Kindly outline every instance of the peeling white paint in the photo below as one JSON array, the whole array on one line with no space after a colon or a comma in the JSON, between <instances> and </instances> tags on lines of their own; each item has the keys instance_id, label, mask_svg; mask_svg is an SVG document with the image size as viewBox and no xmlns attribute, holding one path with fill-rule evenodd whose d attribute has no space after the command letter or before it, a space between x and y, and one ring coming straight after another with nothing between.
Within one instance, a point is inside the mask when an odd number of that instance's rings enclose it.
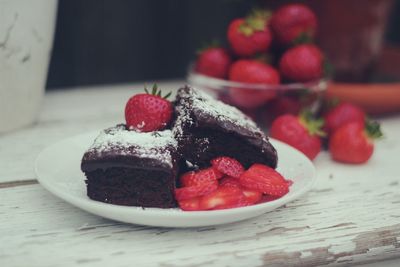
<instances>
[{"instance_id":1,"label":"peeling white paint","mask_svg":"<svg viewBox=\"0 0 400 267\"><path fill-rule=\"evenodd\" d=\"M395 250L397 248L393 245L389 245L385 246L375 247L370 248L368 253L375 254L381 254L387 251Z\"/></svg>"},{"instance_id":2,"label":"peeling white paint","mask_svg":"<svg viewBox=\"0 0 400 267\"><path fill-rule=\"evenodd\" d=\"M313 255L313 253L309 251L302 251L301 254L300 258L305 258L309 257Z\"/></svg>"},{"instance_id":3,"label":"peeling white paint","mask_svg":"<svg viewBox=\"0 0 400 267\"><path fill-rule=\"evenodd\" d=\"M351 242L345 242L335 245L333 245L327 250L331 253L335 255L338 254L347 252L349 253L353 252L356 248L356 244L354 242L350 241Z\"/></svg>"}]
</instances>

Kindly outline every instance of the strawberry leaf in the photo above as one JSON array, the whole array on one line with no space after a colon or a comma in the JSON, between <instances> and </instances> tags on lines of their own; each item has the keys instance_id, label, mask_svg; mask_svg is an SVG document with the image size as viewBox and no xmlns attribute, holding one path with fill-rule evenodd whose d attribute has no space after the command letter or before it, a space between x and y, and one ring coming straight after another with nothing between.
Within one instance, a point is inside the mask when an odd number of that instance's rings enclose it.
<instances>
[{"instance_id":1,"label":"strawberry leaf","mask_svg":"<svg viewBox=\"0 0 400 267\"><path fill-rule=\"evenodd\" d=\"M246 17L245 21L247 25L253 29L255 31L263 31L266 27L266 23L269 18L270 18L272 13L270 11L263 9L257 8L252 10L250 14Z\"/></svg>"},{"instance_id":2,"label":"strawberry leaf","mask_svg":"<svg viewBox=\"0 0 400 267\"><path fill-rule=\"evenodd\" d=\"M311 111L307 109L305 109L300 113L299 117L300 121L308 131L310 135L316 135L322 137L326 136L326 133L321 129L324 125L324 119L320 118L316 119Z\"/></svg>"},{"instance_id":3,"label":"strawberry leaf","mask_svg":"<svg viewBox=\"0 0 400 267\"><path fill-rule=\"evenodd\" d=\"M158 89L157 84L154 84L152 89L152 93L150 94L154 95L157 95L157 91Z\"/></svg>"},{"instance_id":4,"label":"strawberry leaf","mask_svg":"<svg viewBox=\"0 0 400 267\"><path fill-rule=\"evenodd\" d=\"M244 23L240 25L238 29L240 33L241 32L244 35L248 37L249 36L251 36L254 32L253 28L247 25L247 23Z\"/></svg>"},{"instance_id":5,"label":"strawberry leaf","mask_svg":"<svg viewBox=\"0 0 400 267\"><path fill-rule=\"evenodd\" d=\"M365 129L369 137L373 139L378 139L384 136L380 128L380 124L376 121L370 120L371 119L366 119L365 125Z\"/></svg>"},{"instance_id":6,"label":"strawberry leaf","mask_svg":"<svg viewBox=\"0 0 400 267\"><path fill-rule=\"evenodd\" d=\"M245 19L242 25L240 25L238 30L244 35L246 36L250 36L256 31L264 31L267 26L267 22L269 18L270 18L272 13L270 11L262 9L254 9Z\"/></svg>"},{"instance_id":7,"label":"strawberry leaf","mask_svg":"<svg viewBox=\"0 0 400 267\"><path fill-rule=\"evenodd\" d=\"M170 90L170 92L166 94L163 98L166 99L171 96L172 92Z\"/></svg>"}]
</instances>

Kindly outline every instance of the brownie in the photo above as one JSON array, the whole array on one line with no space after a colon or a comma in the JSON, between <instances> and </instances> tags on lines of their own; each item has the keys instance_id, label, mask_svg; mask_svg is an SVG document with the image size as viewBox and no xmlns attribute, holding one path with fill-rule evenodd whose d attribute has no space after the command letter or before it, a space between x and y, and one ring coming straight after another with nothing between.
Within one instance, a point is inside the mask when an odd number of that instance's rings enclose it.
<instances>
[{"instance_id":1,"label":"brownie","mask_svg":"<svg viewBox=\"0 0 400 267\"><path fill-rule=\"evenodd\" d=\"M261 163L276 168L277 162L277 155L276 151L269 141L265 134L260 130L252 120L236 108L223 103L202 92L195 90L188 85L178 90L175 107L176 115L176 119L173 129L174 135L178 142L178 150L187 165L202 168L209 166L210 160L219 156L228 156L238 160L247 168L256 163Z\"/></svg>"},{"instance_id":2,"label":"brownie","mask_svg":"<svg viewBox=\"0 0 400 267\"><path fill-rule=\"evenodd\" d=\"M96 139L93 144L86 152L83 157L81 164L81 168L86 177L87 191L88 197L95 200L113 204L133 206L167 208L176 207L176 203L174 199L175 180L178 173L178 162L177 143L170 129L156 132L142 133L127 130L125 125L117 125L117 126L104 130Z\"/></svg>"}]
</instances>

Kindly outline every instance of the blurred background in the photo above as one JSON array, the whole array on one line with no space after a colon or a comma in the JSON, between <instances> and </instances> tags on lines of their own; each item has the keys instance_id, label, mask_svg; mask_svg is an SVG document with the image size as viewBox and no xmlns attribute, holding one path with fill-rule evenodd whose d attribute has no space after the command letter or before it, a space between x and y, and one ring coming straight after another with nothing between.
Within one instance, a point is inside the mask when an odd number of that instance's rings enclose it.
<instances>
[{"instance_id":1,"label":"blurred background","mask_svg":"<svg viewBox=\"0 0 400 267\"><path fill-rule=\"evenodd\" d=\"M187 73L187 67L190 61L194 60L196 50L210 40L215 39L224 42L227 26L232 19L246 14L254 5L261 6L274 7L290 1L271 1L209 0L198 1L166 0L162 1L150 0L118 0L114 1L104 0L61 0L58 7L55 37L46 89L51 89L87 85L118 83L128 83L134 81L139 81L184 78ZM400 68L400 62L395 60L399 54L395 47L400 45L400 1L396 0L316 0L314 1L295 1L308 4L315 10L320 20L318 41L331 59L338 70L336 79L343 81L357 82L371 79L390 80L392 77L377 77L368 75L377 64L382 53L377 42L382 34L384 42L383 47L385 56L391 59L383 68L393 70L393 64ZM340 56L341 52L352 55L352 57Z\"/></svg>"},{"instance_id":2,"label":"blurred background","mask_svg":"<svg viewBox=\"0 0 400 267\"><path fill-rule=\"evenodd\" d=\"M59 89L84 88L89 86L151 83L166 80L175 80L181 83L187 82L200 89L212 89L218 98L230 104L235 105L254 117L264 117L264 112L277 115L271 110L281 110L287 112L289 107L295 114L306 107L317 112L323 105L322 99L336 99L357 104L371 114L386 114L400 111L400 34L398 28L400 24L400 0L309 0L305 1L275 0L166 0L162 1L150 0L87 0L83 1L73 0L0 0L0 122L7 122L0 126L0 132L12 130L35 121L40 111L45 90L52 91ZM274 10L274 15L288 3L303 3L302 12L288 15L284 21L295 20L308 12L315 25L304 32L312 31L312 38L319 55L323 52L324 56L318 59L308 56L299 60L300 65L293 65L296 60L288 60L296 72L303 72L308 78L291 77L277 64L289 50L295 50L299 43L282 43L278 35L287 31L274 29L271 16L264 17L262 36L270 39L261 50L245 54L236 52L231 40L227 45L227 28L237 18L248 18L250 11L255 8ZM247 74L246 81L229 76L234 64L241 59L261 56L267 63L279 71L277 82L253 79L254 71ZM196 59L196 52L214 40L219 41L224 49L226 64L220 77L200 70L199 66L205 51ZM209 60L207 71L221 65ZM248 43L242 46L247 49L256 43L246 36ZM314 77L312 62L317 62L318 75ZM295 30L302 27L298 21L289 27ZM333 75L325 70L326 65L334 67ZM189 73L189 65L194 62L195 69ZM231 81L245 83L233 85Z\"/></svg>"}]
</instances>

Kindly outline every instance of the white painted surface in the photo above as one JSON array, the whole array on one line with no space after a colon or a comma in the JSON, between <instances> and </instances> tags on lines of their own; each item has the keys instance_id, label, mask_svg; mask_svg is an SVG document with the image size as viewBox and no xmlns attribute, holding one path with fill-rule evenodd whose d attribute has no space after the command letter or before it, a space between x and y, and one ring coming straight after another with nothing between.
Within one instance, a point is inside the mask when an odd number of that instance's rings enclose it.
<instances>
[{"instance_id":1,"label":"white painted surface","mask_svg":"<svg viewBox=\"0 0 400 267\"><path fill-rule=\"evenodd\" d=\"M318 177L315 187L308 195L277 210L244 222L215 227L191 229L168 229L144 227L118 223L89 214L74 207L53 196L37 184L18 186L11 181L34 179L33 162L39 151L49 144L69 136L106 127L121 120L126 99L134 92L130 88L139 88L142 86L126 86L103 90L78 90L53 92L47 95L40 120L36 126L13 133L0 136L0 266L70 266L74 264L85 266L294 266L348 266L379 261L369 266L385 266L384 260L388 260L386 266L400 266L394 258L400 258L400 146L398 139L400 131L400 116L381 119L386 138L377 143L375 155L368 164L363 166L351 166L332 162L327 153L322 153L315 161ZM177 88L177 83L168 83L167 88Z\"/></svg>"}]
</instances>

